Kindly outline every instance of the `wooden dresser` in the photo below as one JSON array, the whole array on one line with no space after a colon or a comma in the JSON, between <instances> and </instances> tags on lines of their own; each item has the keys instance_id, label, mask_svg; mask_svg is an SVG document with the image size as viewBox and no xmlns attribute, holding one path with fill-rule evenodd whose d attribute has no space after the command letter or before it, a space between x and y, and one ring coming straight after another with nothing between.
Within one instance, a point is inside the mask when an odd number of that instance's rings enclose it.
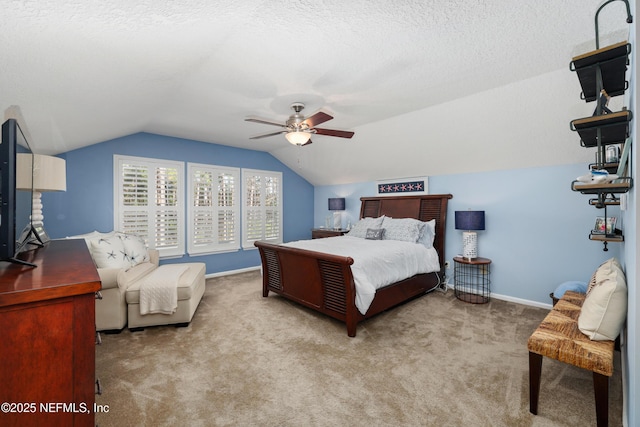
<instances>
[{"instance_id":1,"label":"wooden dresser","mask_svg":"<svg viewBox=\"0 0 640 427\"><path fill-rule=\"evenodd\" d=\"M0 406L0 426L94 426L95 378L95 293L102 288L99 277L84 240L53 240L44 247L20 254L18 258L37 264L36 268L4 262L0 262Z\"/></svg>"}]
</instances>

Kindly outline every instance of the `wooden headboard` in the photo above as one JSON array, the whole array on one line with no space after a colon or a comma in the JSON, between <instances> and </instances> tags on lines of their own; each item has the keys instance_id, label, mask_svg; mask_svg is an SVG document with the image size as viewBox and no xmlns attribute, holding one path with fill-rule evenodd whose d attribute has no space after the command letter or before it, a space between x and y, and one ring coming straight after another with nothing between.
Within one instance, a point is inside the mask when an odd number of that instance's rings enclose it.
<instances>
[{"instance_id":1,"label":"wooden headboard","mask_svg":"<svg viewBox=\"0 0 640 427\"><path fill-rule=\"evenodd\" d=\"M444 264L445 254L444 250L447 208L448 200L454 197L450 194L438 194L436 195L402 196L362 197L361 202L360 218L369 217L379 217L383 215L395 218L413 218L422 221L436 220L436 231L434 245L440 256L440 263Z\"/></svg>"}]
</instances>

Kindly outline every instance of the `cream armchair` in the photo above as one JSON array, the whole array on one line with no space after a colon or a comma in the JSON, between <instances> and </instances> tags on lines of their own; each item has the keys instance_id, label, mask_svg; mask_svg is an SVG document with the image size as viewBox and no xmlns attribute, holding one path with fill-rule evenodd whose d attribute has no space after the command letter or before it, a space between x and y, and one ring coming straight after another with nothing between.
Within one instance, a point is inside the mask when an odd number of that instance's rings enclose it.
<instances>
[{"instance_id":1,"label":"cream armchair","mask_svg":"<svg viewBox=\"0 0 640 427\"><path fill-rule=\"evenodd\" d=\"M95 303L95 322L97 331L119 331L128 325L130 329L142 329L147 326L175 324L184 326L189 324L204 293L206 268L204 263L175 264L181 267L180 274L174 278L177 295L177 306L174 312L166 313L155 311L148 313L141 309L140 292L143 281L145 290L166 280L167 271L171 271L171 266L159 266L159 254L157 250L147 248L143 240L135 235L115 232L103 233L95 231L87 234L69 237L76 239L84 239L90 251L102 284L100 294Z\"/></svg>"},{"instance_id":2,"label":"cream armchair","mask_svg":"<svg viewBox=\"0 0 640 427\"><path fill-rule=\"evenodd\" d=\"M128 323L127 313L126 292L128 287L134 282L158 268L159 264L159 251L152 249L147 249L141 240L133 237L126 239L119 237L125 235L122 233L110 232L105 233L94 231L86 234L67 237L71 239L84 239L91 254L101 280L102 286L95 304L95 322L97 331L121 331Z\"/></svg>"},{"instance_id":3,"label":"cream armchair","mask_svg":"<svg viewBox=\"0 0 640 427\"><path fill-rule=\"evenodd\" d=\"M158 267L159 263L159 254L157 250L149 249L149 261L140 263L135 266L128 269L120 268L97 268L102 284L101 295L102 299L96 299L95 309L96 327L97 331L118 331L123 329L127 324L127 305L125 297L127 288L131 284L150 273Z\"/></svg>"}]
</instances>

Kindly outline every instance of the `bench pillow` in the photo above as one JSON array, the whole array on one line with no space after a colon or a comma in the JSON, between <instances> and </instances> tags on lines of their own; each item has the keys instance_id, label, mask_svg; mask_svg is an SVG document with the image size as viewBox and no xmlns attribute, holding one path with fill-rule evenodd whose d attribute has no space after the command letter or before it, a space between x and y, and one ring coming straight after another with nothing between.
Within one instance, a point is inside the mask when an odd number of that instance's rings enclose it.
<instances>
[{"instance_id":1,"label":"bench pillow","mask_svg":"<svg viewBox=\"0 0 640 427\"><path fill-rule=\"evenodd\" d=\"M611 258L600 266L593 275L585 300L582 306L578 320L578 328L592 340L615 340L618 335L626 317L627 309L627 289L625 277L616 258Z\"/></svg>"}]
</instances>

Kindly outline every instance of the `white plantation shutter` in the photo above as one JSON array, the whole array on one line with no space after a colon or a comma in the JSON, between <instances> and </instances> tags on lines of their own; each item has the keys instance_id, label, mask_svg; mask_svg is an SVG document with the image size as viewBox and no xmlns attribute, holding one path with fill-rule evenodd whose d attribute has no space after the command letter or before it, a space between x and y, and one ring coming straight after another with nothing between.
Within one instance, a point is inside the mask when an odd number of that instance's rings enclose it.
<instances>
[{"instance_id":1,"label":"white plantation shutter","mask_svg":"<svg viewBox=\"0 0 640 427\"><path fill-rule=\"evenodd\" d=\"M184 254L184 228L183 163L163 160L123 156L115 155L114 160L114 174L115 200L114 229L120 231L137 235L144 238L149 247L159 250L161 256L176 256Z\"/></svg>"},{"instance_id":2,"label":"white plantation shutter","mask_svg":"<svg viewBox=\"0 0 640 427\"><path fill-rule=\"evenodd\" d=\"M264 240L276 243L282 243L282 174L278 172L242 169L243 195L243 247L252 248L255 240Z\"/></svg>"},{"instance_id":3,"label":"white plantation shutter","mask_svg":"<svg viewBox=\"0 0 640 427\"><path fill-rule=\"evenodd\" d=\"M189 186L188 237L188 253L196 254L238 250L240 246L240 206L239 199L240 169L189 163L188 168Z\"/></svg>"}]
</instances>

